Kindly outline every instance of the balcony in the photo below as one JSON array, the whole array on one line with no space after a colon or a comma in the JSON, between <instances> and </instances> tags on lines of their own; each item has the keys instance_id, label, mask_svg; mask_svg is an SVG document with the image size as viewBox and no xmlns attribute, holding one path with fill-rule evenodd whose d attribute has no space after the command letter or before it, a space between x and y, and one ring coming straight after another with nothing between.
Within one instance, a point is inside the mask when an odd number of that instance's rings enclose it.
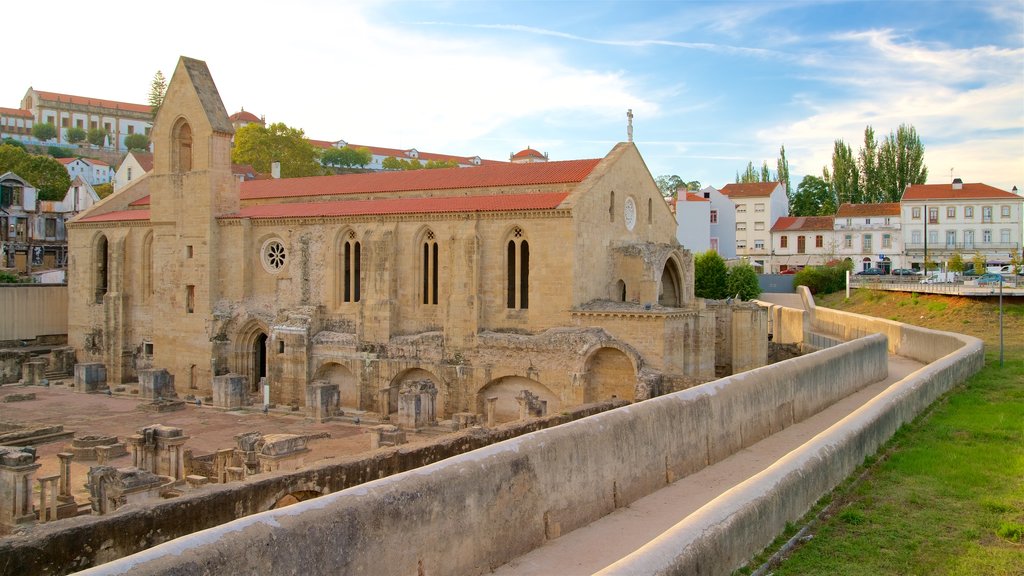
<instances>
[{"instance_id":1,"label":"balcony","mask_svg":"<svg viewBox=\"0 0 1024 576\"><path fill-rule=\"evenodd\" d=\"M938 242L928 242L927 245L929 252L950 251L970 251L1019 250L1020 243L980 242L965 243L961 242L952 244L948 244L939 240ZM905 244L906 253L919 252L923 252L925 247L925 243L908 243Z\"/></svg>"},{"instance_id":2,"label":"balcony","mask_svg":"<svg viewBox=\"0 0 1024 576\"><path fill-rule=\"evenodd\" d=\"M848 225L844 223L835 223L835 230L861 230L870 231L875 230L879 231L888 230L898 230L902 227L899 222L893 222L889 224L880 223L864 224L852 224Z\"/></svg>"}]
</instances>

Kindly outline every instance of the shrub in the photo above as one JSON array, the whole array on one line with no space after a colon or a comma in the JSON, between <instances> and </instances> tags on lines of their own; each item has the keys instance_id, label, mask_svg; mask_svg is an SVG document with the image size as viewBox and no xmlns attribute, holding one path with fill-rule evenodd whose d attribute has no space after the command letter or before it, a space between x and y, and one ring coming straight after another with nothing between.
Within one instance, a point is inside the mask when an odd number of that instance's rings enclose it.
<instances>
[{"instance_id":1,"label":"shrub","mask_svg":"<svg viewBox=\"0 0 1024 576\"><path fill-rule=\"evenodd\" d=\"M761 291L756 272L752 266L748 263L744 263L729 269L726 281L727 294L730 296L737 295L743 300L751 300L756 298L760 295Z\"/></svg>"},{"instance_id":2,"label":"shrub","mask_svg":"<svg viewBox=\"0 0 1024 576\"><path fill-rule=\"evenodd\" d=\"M694 263L694 287L696 296L709 299L724 299L727 295L727 283L728 271L724 261L720 255L711 249L696 256Z\"/></svg>"},{"instance_id":3,"label":"shrub","mask_svg":"<svg viewBox=\"0 0 1024 576\"><path fill-rule=\"evenodd\" d=\"M845 289L845 274L850 266L847 262L834 262L823 266L806 267L797 272L794 279L794 284L798 286L802 285L807 287L813 294L827 294Z\"/></svg>"}]
</instances>

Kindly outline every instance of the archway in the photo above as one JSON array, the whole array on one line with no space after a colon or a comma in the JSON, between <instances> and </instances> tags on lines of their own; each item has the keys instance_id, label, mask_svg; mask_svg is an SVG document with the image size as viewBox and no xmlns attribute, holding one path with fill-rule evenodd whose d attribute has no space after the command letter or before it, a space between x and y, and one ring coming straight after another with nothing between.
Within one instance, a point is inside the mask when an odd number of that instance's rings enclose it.
<instances>
[{"instance_id":1,"label":"archway","mask_svg":"<svg viewBox=\"0 0 1024 576\"><path fill-rule=\"evenodd\" d=\"M268 375L268 362L267 347L268 337L266 329L258 320L251 319L238 331L235 340L234 364L233 368L234 372L246 376L250 393L261 393L260 379Z\"/></svg>"},{"instance_id":2,"label":"archway","mask_svg":"<svg viewBox=\"0 0 1024 576\"><path fill-rule=\"evenodd\" d=\"M871 268L872 264L871 258L869 257L864 257L862 260L862 270L867 270Z\"/></svg>"},{"instance_id":3,"label":"archway","mask_svg":"<svg viewBox=\"0 0 1024 576\"><path fill-rule=\"evenodd\" d=\"M664 266L661 278L658 300L659 304L663 306L678 308L682 306L681 287L681 276L674 260L670 258L666 262Z\"/></svg>"},{"instance_id":4,"label":"archway","mask_svg":"<svg viewBox=\"0 0 1024 576\"><path fill-rule=\"evenodd\" d=\"M493 380L483 387L477 394L476 404L477 412L481 414L487 414L487 398L496 397L495 406L495 417L496 423L500 423L514 421L519 419L519 404L515 397L520 394L522 390L527 390L538 397L542 401L547 402L547 414L558 413L561 409L562 403L558 396L543 384L537 381L522 376L507 376Z\"/></svg>"},{"instance_id":5,"label":"archway","mask_svg":"<svg viewBox=\"0 0 1024 576\"><path fill-rule=\"evenodd\" d=\"M340 397L340 406L344 409L361 409L360 402L359 386L357 378L349 369L342 365L334 362L328 362L319 368L316 373L314 379L326 381L330 383L338 386Z\"/></svg>"},{"instance_id":6,"label":"archway","mask_svg":"<svg viewBox=\"0 0 1024 576\"><path fill-rule=\"evenodd\" d=\"M438 390L435 399L435 415L439 420L450 417L450 412L447 406L448 394L447 387L444 381L427 370L415 368L402 372L392 380L388 389L388 414L397 413L399 392L402 384L406 382L413 382L421 380L430 380Z\"/></svg>"},{"instance_id":7,"label":"archway","mask_svg":"<svg viewBox=\"0 0 1024 576\"><path fill-rule=\"evenodd\" d=\"M584 402L589 403L609 400L614 398L635 402L636 374L632 361L625 353L615 348L603 347L590 356L587 362L587 377L584 392Z\"/></svg>"},{"instance_id":8,"label":"archway","mask_svg":"<svg viewBox=\"0 0 1024 576\"><path fill-rule=\"evenodd\" d=\"M259 383L267 374L267 361L266 353L268 336L261 331L256 338L252 350L253 359L252 366L252 379L253 384L251 387L252 392L259 392Z\"/></svg>"}]
</instances>

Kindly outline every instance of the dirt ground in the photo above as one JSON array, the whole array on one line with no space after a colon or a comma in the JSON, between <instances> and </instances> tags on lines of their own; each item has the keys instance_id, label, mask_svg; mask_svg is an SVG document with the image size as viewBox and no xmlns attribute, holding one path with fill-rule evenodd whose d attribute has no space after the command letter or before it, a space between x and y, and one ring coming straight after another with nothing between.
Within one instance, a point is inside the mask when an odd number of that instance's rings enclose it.
<instances>
[{"instance_id":1,"label":"dirt ground","mask_svg":"<svg viewBox=\"0 0 1024 576\"><path fill-rule=\"evenodd\" d=\"M23 387L7 385L0 388L0 397L15 393L36 393L36 400L7 403L0 402L0 421L9 423L61 425L77 437L88 435L116 435L121 442L144 427L157 424L182 428L184 434L190 437L185 446L197 456L211 453L219 449L236 447L234 435L255 430L264 434L297 434L308 435L328 432L331 438L312 440L306 445L310 450L302 462L307 465L322 460L370 451L369 426L377 422L355 424L344 422L317 423L301 413L249 411L226 411L212 407L187 404L184 410L162 413L139 410L140 400L136 397L76 393L62 384L49 387ZM37 445L38 463L43 465L36 473L36 477L59 473L58 452L70 451L71 439ZM88 502L88 493L84 486L89 468L97 462L72 461L72 490L77 502ZM107 462L116 467L131 466L130 454ZM434 436L406 433L409 443L424 441Z\"/></svg>"}]
</instances>

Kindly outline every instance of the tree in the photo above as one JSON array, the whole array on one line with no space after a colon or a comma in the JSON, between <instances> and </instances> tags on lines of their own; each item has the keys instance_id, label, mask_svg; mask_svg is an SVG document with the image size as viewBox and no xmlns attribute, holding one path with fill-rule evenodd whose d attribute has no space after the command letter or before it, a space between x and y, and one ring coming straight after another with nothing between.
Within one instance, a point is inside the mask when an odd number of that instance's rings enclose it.
<instances>
[{"instance_id":1,"label":"tree","mask_svg":"<svg viewBox=\"0 0 1024 576\"><path fill-rule=\"evenodd\" d=\"M67 171L62 165L51 157L28 154L24 149L8 145L0 145L0 174L10 171L16 173L39 191L39 200L61 200L66 194L71 182Z\"/></svg>"},{"instance_id":2,"label":"tree","mask_svg":"<svg viewBox=\"0 0 1024 576\"><path fill-rule=\"evenodd\" d=\"M677 175L662 175L655 178L655 183L659 189L663 197L669 198L674 196L678 188L685 188L685 184L681 178Z\"/></svg>"},{"instance_id":3,"label":"tree","mask_svg":"<svg viewBox=\"0 0 1024 576\"><path fill-rule=\"evenodd\" d=\"M784 144L780 148L779 157L777 161L777 175L778 181L785 185L787 194L793 194L790 178L788 162L787 157L786 159Z\"/></svg>"},{"instance_id":4,"label":"tree","mask_svg":"<svg viewBox=\"0 0 1024 576\"><path fill-rule=\"evenodd\" d=\"M127 135L124 140L124 146L129 150L148 150L150 146L150 142L149 137L143 134L138 133Z\"/></svg>"},{"instance_id":5,"label":"tree","mask_svg":"<svg viewBox=\"0 0 1024 576\"><path fill-rule=\"evenodd\" d=\"M923 161L924 148L913 126L901 124L895 133L890 132L878 151L877 176L883 197L885 202L898 202L906 187L911 184L924 184L927 178L927 168Z\"/></svg>"},{"instance_id":6,"label":"tree","mask_svg":"<svg viewBox=\"0 0 1024 576\"><path fill-rule=\"evenodd\" d=\"M424 168L427 169L455 168L459 167L458 161L454 160L430 160L425 164Z\"/></svg>"},{"instance_id":7,"label":"tree","mask_svg":"<svg viewBox=\"0 0 1024 576\"><path fill-rule=\"evenodd\" d=\"M65 158L74 157L74 154L64 148L57 146L47 146L47 154L54 158Z\"/></svg>"},{"instance_id":8,"label":"tree","mask_svg":"<svg viewBox=\"0 0 1024 576\"><path fill-rule=\"evenodd\" d=\"M35 123L32 128L32 135L39 141L44 142L56 138L57 134L57 130L52 123Z\"/></svg>"},{"instance_id":9,"label":"tree","mask_svg":"<svg viewBox=\"0 0 1024 576\"><path fill-rule=\"evenodd\" d=\"M1013 267L1014 272L1018 274L1024 273L1024 268L1021 267L1024 266L1024 257L1022 257L1021 253L1017 251L1013 251L1011 255L1010 263Z\"/></svg>"},{"instance_id":10,"label":"tree","mask_svg":"<svg viewBox=\"0 0 1024 576\"><path fill-rule=\"evenodd\" d=\"M725 262L719 254L711 249L696 256L694 263L694 287L696 296L709 299L724 299L727 295L727 282L728 272Z\"/></svg>"},{"instance_id":11,"label":"tree","mask_svg":"<svg viewBox=\"0 0 1024 576\"><path fill-rule=\"evenodd\" d=\"M761 169L761 173L760 182L770 182L775 181L774 175L769 169L767 161L763 161Z\"/></svg>"},{"instance_id":12,"label":"tree","mask_svg":"<svg viewBox=\"0 0 1024 576\"><path fill-rule=\"evenodd\" d=\"M342 148L331 148L324 151L321 157L321 161L324 165L339 168L350 168L363 167L370 163L372 159L372 153L365 147L356 149L346 145Z\"/></svg>"},{"instance_id":13,"label":"tree","mask_svg":"<svg viewBox=\"0 0 1024 576\"><path fill-rule=\"evenodd\" d=\"M291 128L283 123L274 123L267 126L254 123L240 128L235 135L235 143L232 153L232 162L240 164L249 164L258 172L270 172L272 162L280 161L281 177L286 178L320 175L324 174L324 168L319 164L320 153L306 138L302 129Z\"/></svg>"},{"instance_id":14,"label":"tree","mask_svg":"<svg viewBox=\"0 0 1024 576\"><path fill-rule=\"evenodd\" d=\"M9 145L17 147L22 149L26 149L26 146L21 142L12 138L8 137L9 138L3 138L0 144Z\"/></svg>"},{"instance_id":15,"label":"tree","mask_svg":"<svg viewBox=\"0 0 1024 576\"><path fill-rule=\"evenodd\" d=\"M755 168L752 162L748 162L748 165L743 173L737 173L736 178L736 183L756 183L761 181L761 175Z\"/></svg>"},{"instance_id":16,"label":"tree","mask_svg":"<svg viewBox=\"0 0 1024 576\"><path fill-rule=\"evenodd\" d=\"M958 251L953 253L948 262L947 267L949 271L962 274L965 269L965 263L961 254Z\"/></svg>"},{"instance_id":17,"label":"tree","mask_svg":"<svg viewBox=\"0 0 1024 576\"><path fill-rule=\"evenodd\" d=\"M831 187L837 199L838 204L849 203L861 203L859 188L859 175L857 165L853 156L852 150L842 139L835 140L832 160Z\"/></svg>"},{"instance_id":18,"label":"tree","mask_svg":"<svg viewBox=\"0 0 1024 576\"><path fill-rule=\"evenodd\" d=\"M985 273L987 263L986 258L980 251L974 254L972 259L974 270L978 275Z\"/></svg>"},{"instance_id":19,"label":"tree","mask_svg":"<svg viewBox=\"0 0 1024 576\"><path fill-rule=\"evenodd\" d=\"M742 264L732 267L728 272L726 284L727 290L727 294L731 296L738 295L741 300L751 300L757 298L761 292L756 272L752 266L747 262L743 262Z\"/></svg>"},{"instance_id":20,"label":"tree","mask_svg":"<svg viewBox=\"0 0 1024 576\"><path fill-rule=\"evenodd\" d=\"M105 198L110 195L113 191L113 187L112 183L107 183L94 186L94 190L100 199Z\"/></svg>"},{"instance_id":21,"label":"tree","mask_svg":"<svg viewBox=\"0 0 1024 576\"><path fill-rule=\"evenodd\" d=\"M151 108L152 113L155 115L162 104L166 93L167 86L165 78L159 69L152 79L147 101Z\"/></svg>"},{"instance_id":22,"label":"tree","mask_svg":"<svg viewBox=\"0 0 1024 576\"><path fill-rule=\"evenodd\" d=\"M382 167L386 170L416 170L423 169L424 165L417 159L410 160L393 157L387 157L382 163Z\"/></svg>"},{"instance_id":23,"label":"tree","mask_svg":"<svg viewBox=\"0 0 1024 576\"><path fill-rule=\"evenodd\" d=\"M818 216L835 214L837 208L835 195L828 182L821 178L809 175L802 179L795 192L790 194L790 202L789 211L791 216Z\"/></svg>"},{"instance_id":24,"label":"tree","mask_svg":"<svg viewBox=\"0 0 1024 576\"><path fill-rule=\"evenodd\" d=\"M87 134L86 130L82 128L78 127L69 127L66 133L68 142L72 144L77 144L86 140Z\"/></svg>"},{"instance_id":25,"label":"tree","mask_svg":"<svg viewBox=\"0 0 1024 576\"><path fill-rule=\"evenodd\" d=\"M88 131L87 138L88 142L93 145L99 147L105 144L108 133L105 129L98 128L93 128Z\"/></svg>"},{"instance_id":26,"label":"tree","mask_svg":"<svg viewBox=\"0 0 1024 576\"><path fill-rule=\"evenodd\" d=\"M872 126L868 125L865 129L864 136L864 144L858 155L858 164L860 172L860 191L864 202L871 203L885 202L878 176L878 160L877 143Z\"/></svg>"}]
</instances>

